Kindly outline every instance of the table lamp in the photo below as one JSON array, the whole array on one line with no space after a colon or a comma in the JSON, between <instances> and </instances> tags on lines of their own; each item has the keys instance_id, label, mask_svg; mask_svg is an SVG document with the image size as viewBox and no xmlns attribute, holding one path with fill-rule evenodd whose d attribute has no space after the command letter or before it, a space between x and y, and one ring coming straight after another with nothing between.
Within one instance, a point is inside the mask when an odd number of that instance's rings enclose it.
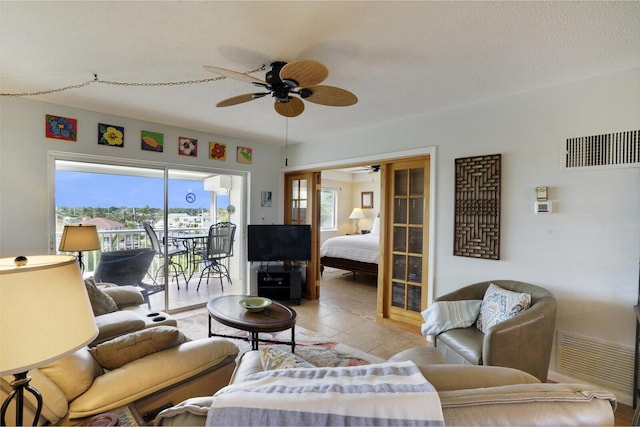
<instances>
[{"instance_id":1,"label":"table lamp","mask_svg":"<svg viewBox=\"0 0 640 427\"><path fill-rule=\"evenodd\" d=\"M96 226L94 225L70 224L72 225L65 225L58 250L66 252L73 252L78 251L78 261L82 272L84 272L84 265L82 259L82 251L96 250L101 248L97 232Z\"/></svg>"},{"instance_id":2,"label":"table lamp","mask_svg":"<svg viewBox=\"0 0 640 427\"><path fill-rule=\"evenodd\" d=\"M92 309L76 258L71 255L41 255L29 257L0 258L0 376L15 375L11 385L13 390L1 406L0 415L1 425L6 425L5 416L12 401L15 397L15 417L17 426L23 425L24 399L25 390L33 395L37 404L33 424L37 423L42 409L43 399L39 392L29 384L31 378L27 375L28 371L69 355L93 341L98 333Z\"/></svg>"},{"instance_id":3,"label":"table lamp","mask_svg":"<svg viewBox=\"0 0 640 427\"><path fill-rule=\"evenodd\" d=\"M359 228L359 220L365 218L365 216L363 213L361 208L354 208L351 213L349 217L349 219L354 219L356 220L355 227L355 234L359 234L360 233Z\"/></svg>"}]
</instances>

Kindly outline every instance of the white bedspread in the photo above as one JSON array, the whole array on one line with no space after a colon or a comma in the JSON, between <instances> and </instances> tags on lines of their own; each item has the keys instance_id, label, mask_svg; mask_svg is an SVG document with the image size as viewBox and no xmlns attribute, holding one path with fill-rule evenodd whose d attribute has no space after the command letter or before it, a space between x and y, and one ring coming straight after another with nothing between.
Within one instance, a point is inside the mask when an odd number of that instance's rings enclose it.
<instances>
[{"instance_id":1,"label":"white bedspread","mask_svg":"<svg viewBox=\"0 0 640 427\"><path fill-rule=\"evenodd\" d=\"M334 237L326 240L321 246L320 253L321 257L327 256L328 257L340 258L369 263L378 263L379 255L379 234L370 234L360 235L351 235Z\"/></svg>"}]
</instances>

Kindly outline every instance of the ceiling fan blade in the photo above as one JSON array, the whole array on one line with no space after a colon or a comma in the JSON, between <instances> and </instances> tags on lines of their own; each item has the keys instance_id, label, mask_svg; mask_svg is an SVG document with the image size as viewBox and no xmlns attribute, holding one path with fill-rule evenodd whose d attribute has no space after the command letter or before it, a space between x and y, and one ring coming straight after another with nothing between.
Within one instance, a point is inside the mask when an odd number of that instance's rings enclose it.
<instances>
[{"instance_id":1,"label":"ceiling fan blade","mask_svg":"<svg viewBox=\"0 0 640 427\"><path fill-rule=\"evenodd\" d=\"M237 80L250 83L257 83L261 85L266 85L266 82L251 75L234 71L218 67L204 65L206 66L202 66L207 70L227 78L231 78Z\"/></svg>"},{"instance_id":2,"label":"ceiling fan blade","mask_svg":"<svg viewBox=\"0 0 640 427\"><path fill-rule=\"evenodd\" d=\"M281 102L276 100L274 104L274 109L281 115L287 117L295 117L300 115L304 110L304 103L299 98L295 97L289 97L290 101L286 103Z\"/></svg>"},{"instance_id":3,"label":"ceiling fan blade","mask_svg":"<svg viewBox=\"0 0 640 427\"><path fill-rule=\"evenodd\" d=\"M328 106L349 106L357 103L358 99L354 94L346 90L331 86L321 85L305 88L305 90L311 91L311 95L302 98L307 101Z\"/></svg>"},{"instance_id":4,"label":"ceiling fan blade","mask_svg":"<svg viewBox=\"0 0 640 427\"><path fill-rule=\"evenodd\" d=\"M325 65L319 62L310 60L304 60L300 61L295 61L287 64L280 70L280 79L284 81L294 81L297 85L297 87L306 87L319 84L327 78L329 72Z\"/></svg>"},{"instance_id":5,"label":"ceiling fan blade","mask_svg":"<svg viewBox=\"0 0 640 427\"><path fill-rule=\"evenodd\" d=\"M216 104L216 107L224 107L231 106L239 104L263 97L269 93L247 93L249 94L238 95L221 101Z\"/></svg>"}]
</instances>

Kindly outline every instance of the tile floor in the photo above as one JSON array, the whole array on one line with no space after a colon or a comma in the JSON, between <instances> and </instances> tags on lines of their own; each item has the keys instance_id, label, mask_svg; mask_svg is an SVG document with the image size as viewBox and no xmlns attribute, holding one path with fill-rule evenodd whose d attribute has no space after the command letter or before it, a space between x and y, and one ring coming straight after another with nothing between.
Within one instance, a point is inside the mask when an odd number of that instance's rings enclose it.
<instances>
[{"instance_id":1,"label":"tile floor","mask_svg":"<svg viewBox=\"0 0 640 427\"><path fill-rule=\"evenodd\" d=\"M376 287L375 278L363 275L356 275L355 280L351 273L339 270L330 271L325 270L320 290L320 299L316 301L303 301L301 305L293 307L298 314L298 325L332 339L337 342L343 343L384 359L387 359L399 351L416 346L426 345L425 339L420 333L414 333L392 326L376 322Z\"/></svg>"},{"instance_id":2,"label":"tile floor","mask_svg":"<svg viewBox=\"0 0 640 427\"><path fill-rule=\"evenodd\" d=\"M416 346L425 345L425 338L420 334L376 322L376 284L374 278L363 275L355 275L341 270L325 271L321 284L320 299L315 301L303 300L300 305L292 305L298 314L297 325L339 342L356 348L386 360L399 351ZM177 318L189 316L201 312L207 312L205 307L173 314ZM225 287L225 293L215 292L215 297L224 294L234 294L242 287L233 285ZM212 289L220 289L217 285Z\"/></svg>"}]
</instances>

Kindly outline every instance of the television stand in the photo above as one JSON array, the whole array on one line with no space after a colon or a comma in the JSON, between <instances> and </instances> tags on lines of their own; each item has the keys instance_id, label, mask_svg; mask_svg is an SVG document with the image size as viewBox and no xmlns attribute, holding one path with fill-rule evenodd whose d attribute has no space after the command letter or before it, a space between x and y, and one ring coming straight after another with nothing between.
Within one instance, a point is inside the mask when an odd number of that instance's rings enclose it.
<instances>
[{"instance_id":1,"label":"television stand","mask_svg":"<svg viewBox=\"0 0 640 427\"><path fill-rule=\"evenodd\" d=\"M271 266L260 266L257 271L257 288L258 296L269 298L281 302L292 304L300 304L301 300L304 265L285 266L281 265L273 265Z\"/></svg>"}]
</instances>

